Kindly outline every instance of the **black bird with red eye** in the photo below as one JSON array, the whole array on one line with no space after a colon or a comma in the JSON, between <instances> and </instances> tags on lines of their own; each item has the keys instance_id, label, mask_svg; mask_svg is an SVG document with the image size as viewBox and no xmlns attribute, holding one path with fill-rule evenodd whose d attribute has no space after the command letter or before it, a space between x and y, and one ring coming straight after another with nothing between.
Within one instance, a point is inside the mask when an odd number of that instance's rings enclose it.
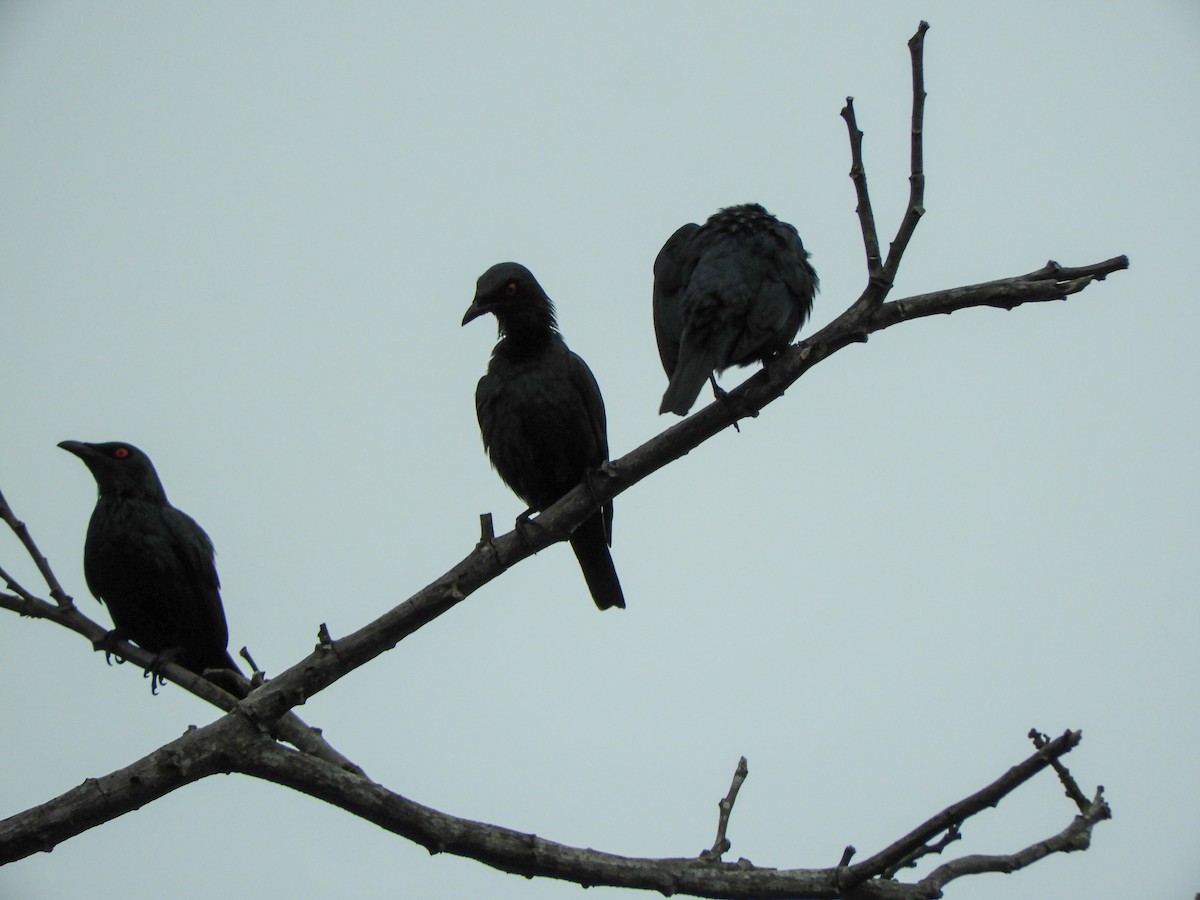
<instances>
[{"instance_id":1,"label":"black bird with red eye","mask_svg":"<svg viewBox=\"0 0 1200 900\"><path fill-rule=\"evenodd\" d=\"M461 321L464 325L488 312L496 316L500 338L476 390L476 412L485 449L502 480L534 511L548 508L608 458L605 408L598 384L585 362L569 349L558 331L553 304L527 267L509 261L492 266L478 280L474 300ZM613 506L608 501L574 531L568 539L598 608L625 607L625 600L610 553Z\"/></svg>"},{"instance_id":2,"label":"black bird with red eye","mask_svg":"<svg viewBox=\"0 0 1200 900\"><path fill-rule=\"evenodd\" d=\"M79 457L89 469L98 485L98 500L91 516L84 547L84 574L90 592L109 609L117 634L158 655L163 662L171 660L200 675L211 669L239 669L227 652L228 631L220 595L213 546L207 534L193 519L170 504L152 462L142 450L125 442L91 443L64 441L57 446Z\"/></svg>"}]
</instances>

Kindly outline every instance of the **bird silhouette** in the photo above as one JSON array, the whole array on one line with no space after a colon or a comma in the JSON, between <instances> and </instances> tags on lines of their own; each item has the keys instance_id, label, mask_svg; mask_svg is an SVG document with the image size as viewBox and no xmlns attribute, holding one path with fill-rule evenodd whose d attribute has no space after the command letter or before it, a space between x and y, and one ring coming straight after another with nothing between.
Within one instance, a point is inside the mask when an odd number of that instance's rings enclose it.
<instances>
[{"instance_id":1,"label":"bird silhouette","mask_svg":"<svg viewBox=\"0 0 1200 900\"><path fill-rule=\"evenodd\" d=\"M720 397L712 372L765 360L787 346L809 315L819 283L796 228L774 217L758 204L746 204L719 210L703 226L692 223L680 227L666 242L654 262L653 317L661 361L670 381L658 411L685 415L693 405L705 381L711 379Z\"/></svg>"},{"instance_id":2,"label":"bird silhouette","mask_svg":"<svg viewBox=\"0 0 1200 900\"><path fill-rule=\"evenodd\" d=\"M98 499L89 523L84 549L84 572L89 591L109 609L117 635L128 638L146 650L202 675L209 669L239 669L227 652L228 633L214 560L214 548L207 534L193 519L170 504L150 458L138 448L126 442L94 443L63 441L58 446L80 458L91 472L98 486Z\"/></svg>"},{"instance_id":3,"label":"bird silhouette","mask_svg":"<svg viewBox=\"0 0 1200 900\"><path fill-rule=\"evenodd\" d=\"M545 510L608 458L605 407L597 382L585 362L568 348L558 330L553 304L527 267L508 261L491 267L479 278L474 299L463 318L462 325L490 312L496 317L500 336L476 391L476 411L484 446L499 476L532 511ZM625 600L610 553L613 506L609 501L577 527L568 539L598 608L625 607Z\"/></svg>"}]
</instances>

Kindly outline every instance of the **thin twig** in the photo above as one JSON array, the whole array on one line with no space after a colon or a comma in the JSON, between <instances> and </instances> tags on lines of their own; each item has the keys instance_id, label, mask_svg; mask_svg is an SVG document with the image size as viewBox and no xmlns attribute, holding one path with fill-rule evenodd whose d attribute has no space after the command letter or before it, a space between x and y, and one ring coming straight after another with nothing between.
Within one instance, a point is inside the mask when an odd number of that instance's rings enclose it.
<instances>
[{"instance_id":1,"label":"thin twig","mask_svg":"<svg viewBox=\"0 0 1200 900\"><path fill-rule=\"evenodd\" d=\"M1074 802L1081 813L1085 813L1089 808L1092 802L1083 794L1076 781L1062 762L1058 759L1054 759L1051 763L1065 790L1066 796ZM1041 749L1049 742L1049 737L1036 729L1031 729L1028 735L1036 748Z\"/></svg>"},{"instance_id":2,"label":"thin twig","mask_svg":"<svg viewBox=\"0 0 1200 900\"><path fill-rule=\"evenodd\" d=\"M921 21L916 32L908 42L912 68L912 105L910 159L910 193L908 205L883 267L883 277L888 289L893 283L903 255L920 219L925 211L923 203L925 180L923 169L923 125L926 94L924 87L923 64L924 37L929 28L928 22Z\"/></svg>"},{"instance_id":3,"label":"thin twig","mask_svg":"<svg viewBox=\"0 0 1200 900\"><path fill-rule=\"evenodd\" d=\"M858 128L853 105L853 97L848 96L840 115L846 122L850 140L852 163L849 174L852 179L857 195L856 211L859 219L867 260L868 278L875 281L881 274L882 267L879 242L868 189L862 153L863 132Z\"/></svg>"},{"instance_id":4,"label":"thin twig","mask_svg":"<svg viewBox=\"0 0 1200 900\"><path fill-rule=\"evenodd\" d=\"M700 858L710 861L719 861L724 853L731 848L731 844L726 835L730 817L738 793L748 774L747 757L741 756L737 766L728 793L718 803L719 813L716 837L712 848L701 851Z\"/></svg>"},{"instance_id":5,"label":"thin twig","mask_svg":"<svg viewBox=\"0 0 1200 900\"><path fill-rule=\"evenodd\" d=\"M896 873L904 869L914 867L919 860L925 856L939 854L951 843L961 839L960 824L956 823L949 828L939 840L931 844L922 845L882 873L881 878L890 879L895 877Z\"/></svg>"},{"instance_id":6,"label":"thin twig","mask_svg":"<svg viewBox=\"0 0 1200 900\"><path fill-rule=\"evenodd\" d=\"M73 600L62 588L52 570L46 557L41 553L24 523L18 519L1 491L0 494L0 516L16 534L35 564L46 583L51 596L60 607L73 606ZM9 578L5 577L12 589L25 596Z\"/></svg>"},{"instance_id":7,"label":"thin twig","mask_svg":"<svg viewBox=\"0 0 1200 900\"><path fill-rule=\"evenodd\" d=\"M0 566L0 577L4 582L9 590L13 591L16 596L11 600L20 603L31 602L37 599L32 593L28 591L11 575L4 569ZM29 616L33 613L24 612L19 606L15 609L23 616Z\"/></svg>"},{"instance_id":8,"label":"thin twig","mask_svg":"<svg viewBox=\"0 0 1200 900\"><path fill-rule=\"evenodd\" d=\"M258 666L256 662L253 658L247 646L244 646L240 649L239 654L248 665L250 668L253 675L261 674L262 670Z\"/></svg>"}]
</instances>

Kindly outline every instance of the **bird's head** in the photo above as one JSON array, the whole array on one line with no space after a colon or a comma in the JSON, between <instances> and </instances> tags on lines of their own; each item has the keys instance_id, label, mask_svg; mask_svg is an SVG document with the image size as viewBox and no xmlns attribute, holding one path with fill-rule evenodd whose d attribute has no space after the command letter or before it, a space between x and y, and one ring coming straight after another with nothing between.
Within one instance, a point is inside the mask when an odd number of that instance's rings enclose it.
<instances>
[{"instance_id":1,"label":"bird's head","mask_svg":"<svg viewBox=\"0 0 1200 900\"><path fill-rule=\"evenodd\" d=\"M100 497L125 497L166 503L166 495L150 458L142 451L133 445L122 442L92 443L73 441L62 441L58 446L80 458L88 468L97 482Z\"/></svg>"},{"instance_id":2,"label":"bird's head","mask_svg":"<svg viewBox=\"0 0 1200 900\"><path fill-rule=\"evenodd\" d=\"M553 304L527 267L514 262L505 262L492 266L478 280L474 300L462 319L463 325L487 313L493 313L497 318L499 330L503 335L517 332L551 332L557 330Z\"/></svg>"}]
</instances>

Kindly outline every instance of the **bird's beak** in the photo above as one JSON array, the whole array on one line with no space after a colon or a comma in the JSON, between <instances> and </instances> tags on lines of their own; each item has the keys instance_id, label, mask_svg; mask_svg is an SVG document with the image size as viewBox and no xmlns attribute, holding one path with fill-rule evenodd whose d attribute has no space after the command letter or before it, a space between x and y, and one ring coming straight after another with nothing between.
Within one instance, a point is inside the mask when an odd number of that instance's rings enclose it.
<instances>
[{"instance_id":1,"label":"bird's beak","mask_svg":"<svg viewBox=\"0 0 1200 900\"><path fill-rule=\"evenodd\" d=\"M477 296L464 315L461 325L465 326L469 322L491 311L480 304Z\"/></svg>"},{"instance_id":2,"label":"bird's beak","mask_svg":"<svg viewBox=\"0 0 1200 900\"><path fill-rule=\"evenodd\" d=\"M90 452L91 448L86 443L70 440L59 442L57 446L81 458L85 458Z\"/></svg>"}]
</instances>

